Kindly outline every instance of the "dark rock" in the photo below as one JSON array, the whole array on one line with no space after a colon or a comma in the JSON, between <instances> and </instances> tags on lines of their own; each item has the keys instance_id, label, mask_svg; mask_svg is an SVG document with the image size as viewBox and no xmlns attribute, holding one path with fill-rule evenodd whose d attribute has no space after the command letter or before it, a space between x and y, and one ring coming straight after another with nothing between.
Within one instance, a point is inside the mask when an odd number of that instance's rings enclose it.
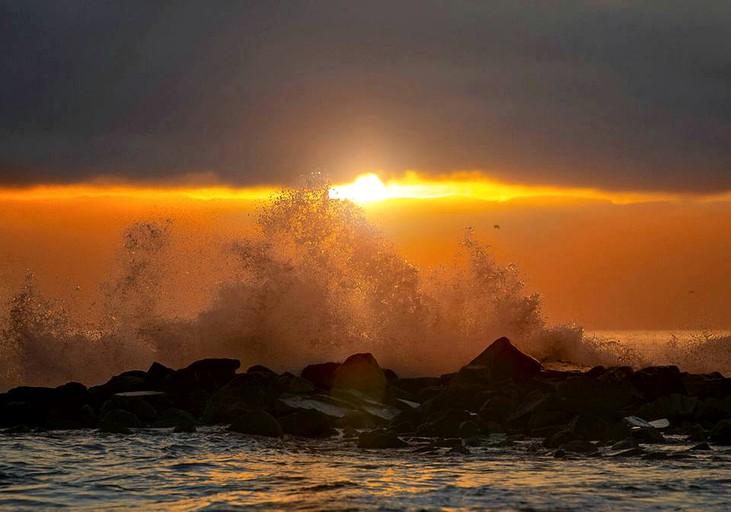
<instances>
[{"instance_id":1,"label":"dark rock","mask_svg":"<svg viewBox=\"0 0 731 512\"><path fill-rule=\"evenodd\" d=\"M26 386L20 386L10 389L6 394L6 401L11 402L26 402L39 404L48 403L55 398L55 392L54 388Z\"/></svg>"},{"instance_id":2,"label":"dark rock","mask_svg":"<svg viewBox=\"0 0 731 512\"><path fill-rule=\"evenodd\" d=\"M635 428L630 430L631 435L633 439L640 443L651 444L662 444L666 442L665 438L660 431L654 428Z\"/></svg>"},{"instance_id":3,"label":"dark rock","mask_svg":"<svg viewBox=\"0 0 731 512\"><path fill-rule=\"evenodd\" d=\"M457 434L458 437L463 439L470 438L481 435L483 430L481 428L475 421L469 420L460 423Z\"/></svg>"},{"instance_id":4,"label":"dark rock","mask_svg":"<svg viewBox=\"0 0 731 512\"><path fill-rule=\"evenodd\" d=\"M197 361L185 368L177 371L165 377L162 389L168 394L174 406L189 411L198 416L202 414L209 397L228 383L236 376L235 371L240 367L240 362L234 359L214 358Z\"/></svg>"},{"instance_id":5,"label":"dark rock","mask_svg":"<svg viewBox=\"0 0 731 512\"><path fill-rule=\"evenodd\" d=\"M301 395L314 393L316 389L312 382L304 378L295 376L291 374L286 373L276 377L276 381L281 388L283 393L297 394Z\"/></svg>"},{"instance_id":6,"label":"dark rock","mask_svg":"<svg viewBox=\"0 0 731 512\"><path fill-rule=\"evenodd\" d=\"M301 377L308 380L313 383L316 389L323 391L329 391L333 388L334 376L336 371L340 365L339 363L331 362L315 364L305 367L301 373Z\"/></svg>"},{"instance_id":7,"label":"dark rock","mask_svg":"<svg viewBox=\"0 0 731 512\"><path fill-rule=\"evenodd\" d=\"M343 437L347 439L348 438L354 438L358 436L359 434L358 430L352 427L345 427L343 430Z\"/></svg>"},{"instance_id":8,"label":"dark rock","mask_svg":"<svg viewBox=\"0 0 731 512\"><path fill-rule=\"evenodd\" d=\"M190 412L175 408L169 408L163 412L160 416L151 426L154 428L170 428L175 427L180 424L191 423L196 424L196 419Z\"/></svg>"},{"instance_id":9,"label":"dark rock","mask_svg":"<svg viewBox=\"0 0 731 512\"><path fill-rule=\"evenodd\" d=\"M364 353L360 354L355 354L349 357L336 369L333 379L333 393L339 390L350 389L358 391L378 401L383 401L385 395L387 384L386 378L376 359L369 353Z\"/></svg>"},{"instance_id":10,"label":"dark rock","mask_svg":"<svg viewBox=\"0 0 731 512\"><path fill-rule=\"evenodd\" d=\"M413 433L417 429L414 423L408 421L404 421L396 424L392 424L389 428L389 431L399 434Z\"/></svg>"},{"instance_id":11,"label":"dark rock","mask_svg":"<svg viewBox=\"0 0 731 512\"><path fill-rule=\"evenodd\" d=\"M252 372L238 375L217 391L207 400L202 416L206 424L229 423L238 415L241 410L258 409L268 409L282 393L284 386L275 374L271 374L259 372Z\"/></svg>"},{"instance_id":12,"label":"dark rock","mask_svg":"<svg viewBox=\"0 0 731 512\"><path fill-rule=\"evenodd\" d=\"M453 447L448 450L446 454L449 455L467 455L471 454L470 450L465 446L463 445L459 445Z\"/></svg>"},{"instance_id":13,"label":"dark rock","mask_svg":"<svg viewBox=\"0 0 731 512\"><path fill-rule=\"evenodd\" d=\"M17 425L3 430L2 433L10 435L17 434L26 434L32 432L31 428L25 425Z\"/></svg>"},{"instance_id":14,"label":"dark rock","mask_svg":"<svg viewBox=\"0 0 731 512\"><path fill-rule=\"evenodd\" d=\"M314 438L327 437L334 435L335 431L332 425L334 418L322 412L312 409L303 409L287 415L283 416L278 419L284 433L297 436Z\"/></svg>"},{"instance_id":15,"label":"dark rock","mask_svg":"<svg viewBox=\"0 0 731 512\"><path fill-rule=\"evenodd\" d=\"M415 378L400 378L392 382L392 385L410 393L414 396L419 397L421 391L427 388L432 388L438 391L441 390L441 380L437 377L419 377Z\"/></svg>"},{"instance_id":16,"label":"dark rock","mask_svg":"<svg viewBox=\"0 0 731 512\"><path fill-rule=\"evenodd\" d=\"M579 435L568 429L564 429L550 436L545 437L543 442L543 446L547 448L557 448L562 445L574 441L582 439Z\"/></svg>"},{"instance_id":17,"label":"dark rock","mask_svg":"<svg viewBox=\"0 0 731 512\"><path fill-rule=\"evenodd\" d=\"M682 395L686 393L686 389L681 378L680 372L677 366L656 366L642 369L636 372L632 375L632 381L635 386L643 395L647 399L652 400L661 397L673 394L678 394Z\"/></svg>"},{"instance_id":18,"label":"dark rock","mask_svg":"<svg viewBox=\"0 0 731 512\"><path fill-rule=\"evenodd\" d=\"M636 415L651 420L666 418L677 421L689 419L693 418L699 402L698 397L689 396L678 394L672 394L670 395L662 396L649 403L643 404L637 411Z\"/></svg>"},{"instance_id":19,"label":"dark rock","mask_svg":"<svg viewBox=\"0 0 731 512\"><path fill-rule=\"evenodd\" d=\"M425 427L422 431L430 435L442 437L459 437L460 431L460 427L463 422L471 422L475 417L468 410L452 408L442 411L438 411L428 417L423 426Z\"/></svg>"},{"instance_id":20,"label":"dark rock","mask_svg":"<svg viewBox=\"0 0 731 512\"><path fill-rule=\"evenodd\" d=\"M153 362L149 369L147 370L144 381L145 388L149 390L162 390L165 379L175 371L157 362Z\"/></svg>"},{"instance_id":21,"label":"dark rock","mask_svg":"<svg viewBox=\"0 0 731 512\"><path fill-rule=\"evenodd\" d=\"M136 391L140 391L145 389L145 384L146 372L137 370L123 373L113 377L108 381L101 385L89 388L89 392L97 403L101 403L117 393Z\"/></svg>"},{"instance_id":22,"label":"dark rock","mask_svg":"<svg viewBox=\"0 0 731 512\"><path fill-rule=\"evenodd\" d=\"M423 402L419 408L420 413L426 416L435 412L455 408L460 408L476 412L479 411L485 400L486 395L482 392L482 388L478 386L468 386L460 384L453 384L445 388L431 398Z\"/></svg>"},{"instance_id":23,"label":"dark rock","mask_svg":"<svg viewBox=\"0 0 731 512\"><path fill-rule=\"evenodd\" d=\"M479 416L484 421L495 421L501 423L507 419L517 408L518 406L518 401L508 397L499 395L488 398L482 405L479 410Z\"/></svg>"},{"instance_id":24,"label":"dark rock","mask_svg":"<svg viewBox=\"0 0 731 512\"><path fill-rule=\"evenodd\" d=\"M416 425L421 424L421 417L417 409L406 409L399 412L390 423L390 429L400 433L413 432Z\"/></svg>"},{"instance_id":25,"label":"dark rock","mask_svg":"<svg viewBox=\"0 0 731 512\"><path fill-rule=\"evenodd\" d=\"M689 447L689 451L710 451L711 449L707 442L703 442L698 444L697 444L690 448Z\"/></svg>"},{"instance_id":26,"label":"dark rock","mask_svg":"<svg viewBox=\"0 0 731 512\"><path fill-rule=\"evenodd\" d=\"M142 424L138 418L131 412L119 409L112 409L103 416L100 422L99 429L101 432L112 433L129 433L131 428L138 428L142 426Z\"/></svg>"},{"instance_id":27,"label":"dark rock","mask_svg":"<svg viewBox=\"0 0 731 512\"><path fill-rule=\"evenodd\" d=\"M91 428L97 424L97 416L93 407L88 404L84 404L81 408L78 415L77 420L82 427L87 428Z\"/></svg>"},{"instance_id":28,"label":"dark rock","mask_svg":"<svg viewBox=\"0 0 731 512\"><path fill-rule=\"evenodd\" d=\"M731 378L724 378L718 371L710 374L690 374L684 373L680 375L688 394L702 398L711 398L722 399L731 396Z\"/></svg>"},{"instance_id":29,"label":"dark rock","mask_svg":"<svg viewBox=\"0 0 731 512\"><path fill-rule=\"evenodd\" d=\"M708 434L704 428L700 424L694 423L687 427L688 440L693 441L705 442L708 438Z\"/></svg>"},{"instance_id":30,"label":"dark rock","mask_svg":"<svg viewBox=\"0 0 731 512\"><path fill-rule=\"evenodd\" d=\"M731 419L731 396L723 399L715 398L705 398L698 401L693 416L695 420L708 424L712 424L724 419Z\"/></svg>"},{"instance_id":31,"label":"dark rock","mask_svg":"<svg viewBox=\"0 0 731 512\"><path fill-rule=\"evenodd\" d=\"M591 378L597 378L605 373L606 373L607 369L603 366L599 365L592 368L585 373L585 376Z\"/></svg>"},{"instance_id":32,"label":"dark rock","mask_svg":"<svg viewBox=\"0 0 731 512\"><path fill-rule=\"evenodd\" d=\"M437 386L429 386L421 389L416 397L416 401L421 404L435 397L446 390L444 387L440 385Z\"/></svg>"},{"instance_id":33,"label":"dark rock","mask_svg":"<svg viewBox=\"0 0 731 512\"><path fill-rule=\"evenodd\" d=\"M49 409L53 403L56 392L53 388L21 386L12 389L1 396L0 407L0 427L11 427L23 425L31 427L45 427Z\"/></svg>"},{"instance_id":34,"label":"dark rock","mask_svg":"<svg viewBox=\"0 0 731 512\"><path fill-rule=\"evenodd\" d=\"M388 383L393 383L399 380L399 378L397 374L394 370L387 368L383 369L384 376L385 376Z\"/></svg>"},{"instance_id":35,"label":"dark rock","mask_svg":"<svg viewBox=\"0 0 731 512\"><path fill-rule=\"evenodd\" d=\"M102 405L101 412L103 418L107 411L118 409L125 410L132 413L144 424L148 424L153 422L159 418L158 410L147 401L145 395L138 396L134 394L130 395L124 393L113 396L106 402Z\"/></svg>"},{"instance_id":36,"label":"dark rock","mask_svg":"<svg viewBox=\"0 0 731 512\"><path fill-rule=\"evenodd\" d=\"M364 411L353 411L334 421L335 426L341 428L347 428L347 427L359 429L372 429L384 423L385 420Z\"/></svg>"},{"instance_id":37,"label":"dark rock","mask_svg":"<svg viewBox=\"0 0 731 512\"><path fill-rule=\"evenodd\" d=\"M576 417L572 422L571 427L573 431L586 440L604 440L608 438L607 434L608 422L602 419L591 415L583 414Z\"/></svg>"},{"instance_id":38,"label":"dark rock","mask_svg":"<svg viewBox=\"0 0 731 512\"><path fill-rule=\"evenodd\" d=\"M386 449L407 447L408 444L395 435L385 432L375 431L361 433L358 438L358 447L366 449Z\"/></svg>"},{"instance_id":39,"label":"dark rock","mask_svg":"<svg viewBox=\"0 0 731 512\"><path fill-rule=\"evenodd\" d=\"M611 446L611 450L616 451L621 450L625 450L638 447L638 442L634 439L632 437L628 437L621 440L615 443Z\"/></svg>"},{"instance_id":40,"label":"dark rock","mask_svg":"<svg viewBox=\"0 0 731 512\"><path fill-rule=\"evenodd\" d=\"M52 429L68 429L90 427L94 426L94 415L89 415L90 406L88 406L92 399L90 394L85 385L75 382L71 382L55 388L53 401L49 406L45 426ZM88 409L83 409L86 405Z\"/></svg>"},{"instance_id":41,"label":"dark rock","mask_svg":"<svg viewBox=\"0 0 731 512\"><path fill-rule=\"evenodd\" d=\"M278 421L271 415L265 411L261 410L251 410L242 412L230 425L229 430L239 433L272 437L282 437L283 431Z\"/></svg>"},{"instance_id":42,"label":"dark rock","mask_svg":"<svg viewBox=\"0 0 731 512\"><path fill-rule=\"evenodd\" d=\"M581 453L588 454L597 452L598 450L596 445L588 441L576 439L562 444L559 449L565 452L577 453Z\"/></svg>"},{"instance_id":43,"label":"dark rock","mask_svg":"<svg viewBox=\"0 0 731 512\"><path fill-rule=\"evenodd\" d=\"M197 431L197 428L194 422L190 421L181 421L180 423L176 424L173 430L174 433L193 433Z\"/></svg>"},{"instance_id":44,"label":"dark rock","mask_svg":"<svg viewBox=\"0 0 731 512\"><path fill-rule=\"evenodd\" d=\"M502 337L495 341L458 373L455 379L460 380L465 379L470 380L475 379L479 374L479 379L495 382L504 380L525 381L539 374L541 370L541 364L534 358L524 353L512 344L508 338Z\"/></svg>"},{"instance_id":45,"label":"dark rock","mask_svg":"<svg viewBox=\"0 0 731 512\"><path fill-rule=\"evenodd\" d=\"M534 431L545 429L551 427L564 425L570 422L574 417L573 413L568 412L556 409L539 409L534 413L529 422L529 428Z\"/></svg>"},{"instance_id":46,"label":"dark rock","mask_svg":"<svg viewBox=\"0 0 731 512\"><path fill-rule=\"evenodd\" d=\"M256 365L249 367L246 372L247 373L262 373L274 377L272 376L277 376L276 372L275 372L267 367L262 365Z\"/></svg>"},{"instance_id":47,"label":"dark rock","mask_svg":"<svg viewBox=\"0 0 731 512\"><path fill-rule=\"evenodd\" d=\"M450 372L452 373L448 373L440 375L439 380L440 378L440 385L443 386L447 386L451 384L454 379L457 375L458 372Z\"/></svg>"},{"instance_id":48,"label":"dark rock","mask_svg":"<svg viewBox=\"0 0 731 512\"><path fill-rule=\"evenodd\" d=\"M726 446L731 445L731 420L727 419L718 422L711 430L709 436L709 440L713 443L718 445L722 445Z\"/></svg>"},{"instance_id":49,"label":"dark rock","mask_svg":"<svg viewBox=\"0 0 731 512\"><path fill-rule=\"evenodd\" d=\"M197 361L189 365L186 369L194 373L196 382L209 391L213 392L221 388L235 377L236 371L241 365L239 360L224 358L210 358Z\"/></svg>"},{"instance_id":50,"label":"dark rock","mask_svg":"<svg viewBox=\"0 0 731 512\"><path fill-rule=\"evenodd\" d=\"M585 376L570 377L559 384L557 392L560 397L584 401L595 405L607 412L625 407L642 399L641 395L631 382L631 369L622 367L609 370L596 379Z\"/></svg>"}]
</instances>

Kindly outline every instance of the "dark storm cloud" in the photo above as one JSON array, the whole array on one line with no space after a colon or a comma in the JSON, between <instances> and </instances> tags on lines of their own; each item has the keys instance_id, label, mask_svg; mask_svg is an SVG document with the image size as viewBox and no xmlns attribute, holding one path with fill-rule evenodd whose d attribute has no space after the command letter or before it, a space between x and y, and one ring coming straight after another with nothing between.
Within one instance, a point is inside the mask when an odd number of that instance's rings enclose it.
<instances>
[{"instance_id":1,"label":"dark storm cloud","mask_svg":"<svg viewBox=\"0 0 731 512\"><path fill-rule=\"evenodd\" d=\"M731 189L731 8L726 1L587 2L349 1L246 2L46 1L0 1L0 180L6 183L83 180L103 175L162 181L186 173L215 172L223 181L240 184L282 181L316 168L326 168L336 177L374 166L396 171L412 167L429 173L478 168L505 180L623 188L712 191Z\"/></svg>"}]
</instances>

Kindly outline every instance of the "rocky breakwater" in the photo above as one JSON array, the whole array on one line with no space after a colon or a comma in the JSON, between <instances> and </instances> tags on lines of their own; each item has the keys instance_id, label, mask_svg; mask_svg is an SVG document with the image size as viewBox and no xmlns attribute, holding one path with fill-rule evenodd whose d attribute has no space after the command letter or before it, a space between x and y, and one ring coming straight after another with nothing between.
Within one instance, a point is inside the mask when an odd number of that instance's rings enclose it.
<instances>
[{"instance_id":1,"label":"rocky breakwater","mask_svg":"<svg viewBox=\"0 0 731 512\"><path fill-rule=\"evenodd\" d=\"M258 364L241 373L239 361L231 359L204 359L176 371L155 362L147 371L129 371L113 377L104 384L90 388L75 382L54 388L18 387L0 395L0 429L6 434L44 429L97 429L101 432L123 434L146 428L165 428L189 433L204 425L223 425L235 435L322 437L337 436L364 449L408 448L425 452L443 450L460 454L469 453L469 446L530 440L536 449L562 457L572 453L654 457L647 447L680 438L702 449L715 445L731 445L731 380L717 373L701 375L684 373L674 366L649 367L636 371L629 367L595 367L588 371L561 371L548 369L502 337L457 372L436 377L399 378L394 372L382 368L371 354L355 354L341 363L331 362L307 366L299 375L275 372Z\"/></svg>"}]
</instances>

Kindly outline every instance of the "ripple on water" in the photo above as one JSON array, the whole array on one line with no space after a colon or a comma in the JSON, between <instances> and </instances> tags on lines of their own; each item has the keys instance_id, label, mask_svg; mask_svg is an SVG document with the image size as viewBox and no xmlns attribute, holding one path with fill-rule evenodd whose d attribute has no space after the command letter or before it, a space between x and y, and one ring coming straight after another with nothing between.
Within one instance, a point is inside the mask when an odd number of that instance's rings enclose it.
<instances>
[{"instance_id":1,"label":"ripple on water","mask_svg":"<svg viewBox=\"0 0 731 512\"><path fill-rule=\"evenodd\" d=\"M308 510L379 509L483 509L581 510L588 508L620 510L693 508L707 510L731 510L731 455L727 449L714 449L713 455L689 453L683 461L575 457L555 460L548 451L531 451L531 441L508 447L473 447L471 457L426 456L406 451L361 451L350 440L262 440L212 431L194 434L148 433L143 431L130 436L108 436L87 432L68 432L45 436L35 434L0 436L0 509L22 510L65 507L81 510L96 510L100 508L200 510L258 509L271 508ZM688 447L673 444L657 450L683 450Z\"/></svg>"}]
</instances>

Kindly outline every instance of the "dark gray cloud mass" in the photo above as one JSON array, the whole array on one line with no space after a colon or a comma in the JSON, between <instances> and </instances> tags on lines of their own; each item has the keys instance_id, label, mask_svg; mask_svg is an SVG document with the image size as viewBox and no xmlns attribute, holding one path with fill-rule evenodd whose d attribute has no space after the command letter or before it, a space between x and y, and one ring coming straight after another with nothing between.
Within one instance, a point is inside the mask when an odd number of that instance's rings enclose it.
<instances>
[{"instance_id":1,"label":"dark gray cloud mass","mask_svg":"<svg viewBox=\"0 0 731 512\"><path fill-rule=\"evenodd\" d=\"M320 167L339 178L371 166L396 172L408 168L441 173L462 169L480 169L503 180L626 189L717 191L731 189L731 5L726 1L559 1L543 2L489 1L219 1L211 2L68 0L0 0L0 183L68 182L108 176L161 181L189 173L211 172L231 184L276 183Z\"/></svg>"}]
</instances>

